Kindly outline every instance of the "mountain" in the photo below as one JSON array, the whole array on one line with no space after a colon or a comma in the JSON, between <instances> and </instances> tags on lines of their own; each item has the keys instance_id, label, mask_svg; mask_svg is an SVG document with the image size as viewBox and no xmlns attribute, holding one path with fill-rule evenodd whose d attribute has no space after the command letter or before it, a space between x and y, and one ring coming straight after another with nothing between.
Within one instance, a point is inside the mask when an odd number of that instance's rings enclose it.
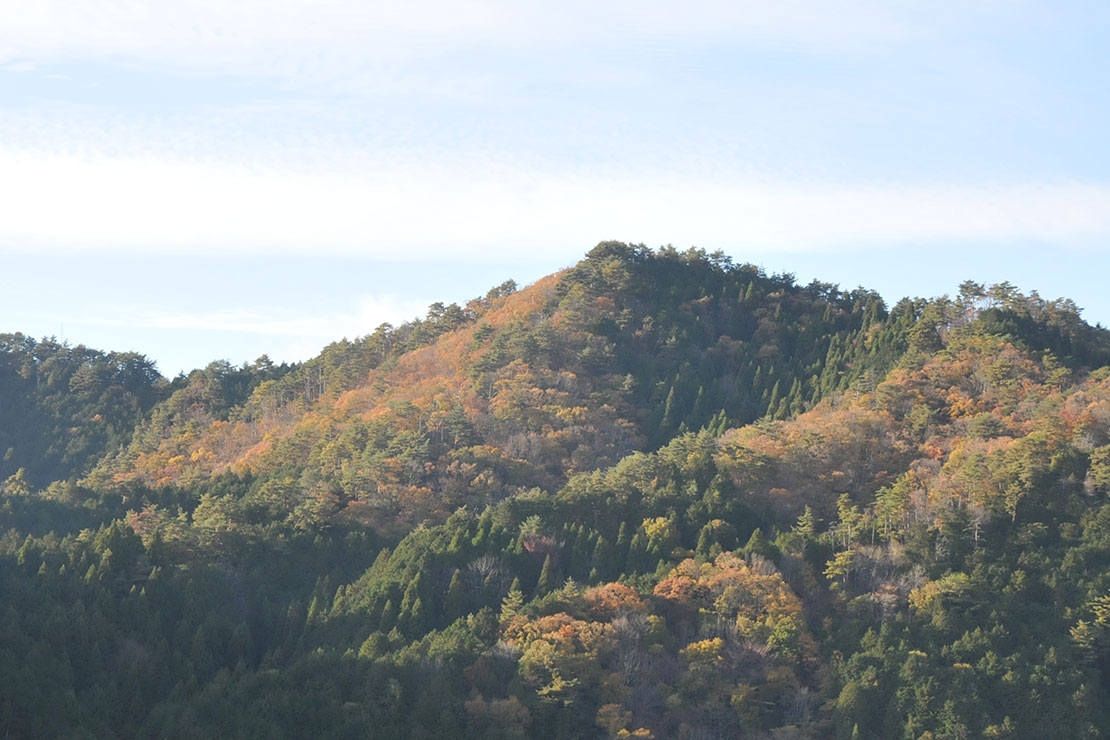
<instances>
[{"instance_id":1,"label":"mountain","mask_svg":"<svg viewBox=\"0 0 1110 740\"><path fill-rule=\"evenodd\" d=\"M796 413L865 372L881 373L900 352L878 295L864 291L845 294L828 285L795 286L790 276L766 276L750 265L734 266L724 257L605 243L574 268L513 293L505 285L463 309L436 305L417 327L383 328L355 342L332 345L314 360L273 382L262 382L237 406L226 405L217 379L196 377L156 409L122 453L103 461L90 478L97 486L195 484L225 472L250 477L254 486L287 479L299 490L292 498L326 497L339 509L388 529L395 519L403 530L430 516L441 520L461 505L481 507L534 487L553 492L573 474L613 465L631 451L656 448L678 433Z\"/></svg>"},{"instance_id":2,"label":"mountain","mask_svg":"<svg viewBox=\"0 0 1110 740\"><path fill-rule=\"evenodd\" d=\"M166 395L170 387L157 372L153 362L135 353L106 353L80 346L71 347L51 339L38 341L17 333L0 335L0 408L3 412L3 423L0 427L0 477L6 478L22 468L30 480L42 486L54 480L83 475L110 449L128 442L138 422Z\"/></svg>"},{"instance_id":3,"label":"mountain","mask_svg":"<svg viewBox=\"0 0 1110 740\"><path fill-rule=\"evenodd\" d=\"M904 299L890 308L873 292L796 282L714 254L606 242L571 268L519 290L510 280L464 306L434 304L423 319L332 345L300 366L214 364L170 383L144 359L8 336L0 360L7 457L0 509L0 587L8 596L0 661L0 730L15 737L524 737L551 738L1100 737L1110 732L1110 332L1083 322L1074 304L966 282L955 299Z\"/></svg>"}]
</instances>

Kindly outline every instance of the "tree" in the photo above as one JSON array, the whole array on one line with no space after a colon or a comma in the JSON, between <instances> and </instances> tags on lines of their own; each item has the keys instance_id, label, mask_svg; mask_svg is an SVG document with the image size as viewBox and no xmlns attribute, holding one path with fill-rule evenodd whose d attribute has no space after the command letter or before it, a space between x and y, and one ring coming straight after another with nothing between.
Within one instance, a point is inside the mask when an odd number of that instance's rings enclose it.
<instances>
[{"instance_id":1,"label":"tree","mask_svg":"<svg viewBox=\"0 0 1110 740\"><path fill-rule=\"evenodd\" d=\"M447 592L445 600L445 615L448 622L452 622L465 614L465 596L463 582L459 569L455 569L452 576Z\"/></svg>"},{"instance_id":2,"label":"tree","mask_svg":"<svg viewBox=\"0 0 1110 740\"><path fill-rule=\"evenodd\" d=\"M382 611L378 628L381 633L388 633L396 625L397 615L392 599L387 599Z\"/></svg>"},{"instance_id":3,"label":"tree","mask_svg":"<svg viewBox=\"0 0 1110 740\"><path fill-rule=\"evenodd\" d=\"M555 578L554 567L552 564L551 555L547 555L545 559L535 587L535 594L538 596L546 594L553 590L555 586Z\"/></svg>"}]
</instances>

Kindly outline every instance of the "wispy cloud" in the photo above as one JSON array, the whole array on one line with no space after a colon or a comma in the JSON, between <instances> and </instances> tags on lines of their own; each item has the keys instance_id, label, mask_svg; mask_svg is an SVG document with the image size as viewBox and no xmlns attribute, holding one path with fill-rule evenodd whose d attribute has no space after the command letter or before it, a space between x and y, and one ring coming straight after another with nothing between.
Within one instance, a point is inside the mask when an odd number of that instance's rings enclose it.
<instances>
[{"instance_id":1,"label":"wispy cloud","mask_svg":"<svg viewBox=\"0 0 1110 740\"><path fill-rule=\"evenodd\" d=\"M93 326L126 327L133 329L187 330L270 336L305 342L315 352L323 344L343 337L352 338L368 334L383 323L397 324L421 316L428 306L418 301L393 295L383 294L363 297L352 302L347 310L321 314L308 314L290 309L193 311L168 310L143 306L115 307L83 316L77 324Z\"/></svg>"},{"instance_id":2,"label":"wispy cloud","mask_svg":"<svg viewBox=\"0 0 1110 740\"><path fill-rule=\"evenodd\" d=\"M88 57L172 64L233 74L318 78L350 73L367 65L386 65L467 48L531 49L574 44L609 43L630 39L665 39L671 42L725 40L786 44L816 48L858 49L860 40L891 42L915 33L913 20L922 3L904 3L897 7L873 0L854 0L832 4L798 0L722 2L718 0L695 0L680 7L664 0L619 1L603 3L570 0L557 4L538 2L419 0L403 3L368 3L349 0L291 0L287 2L190 0L168 3L157 0L137 0L125 3L96 0L42 0L32 3L0 2L0 60L64 61Z\"/></svg>"},{"instance_id":3,"label":"wispy cloud","mask_svg":"<svg viewBox=\"0 0 1110 740\"><path fill-rule=\"evenodd\" d=\"M815 98L811 90L833 89L843 76L796 90L743 86L747 71L720 82L698 68L699 94L684 99L679 82L654 90L655 66L617 63L605 90L590 89L584 67L539 113L528 114L529 97L491 96L481 104L436 106L417 94L393 111L393 97L320 97L324 113L296 115L297 100L279 98L269 110L266 86L247 85L224 101L168 115L165 104L142 109L142 91L163 78L113 78L127 104L33 102L0 114L0 248L68 252L357 255L381 259L496 258L525 247L576 257L582 246L611 237L659 243L801 251L931 241L1084 243L1110 236L1110 187L1088 178L991 177L952 171L924 182L891 167L873 167L854 179L840 171L874 154L908 160L914 134L932 135L933 122L898 116L869 130L904 132L885 142L848 137L858 120L891 116L886 95L904 80L886 80L842 101ZM616 56L643 46L766 44L849 53L926 37L997 4L991 1L957 4L852 0L841 3L694 0L680 8L664 0L565 3L424 0L389 4L335 0L241 1L73 0L0 2L0 66L48 74L66 62L94 59L132 69L164 63L194 75L263 76L307 87L409 88L414 74L441 94L482 97L487 78L512 72L508 65L481 57L457 74L442 60L477 49L519 53L530 62L520 79L543 88L551 68L574 63L572 48L611 49ZM647 81L626 106L596 102L628 91L621 75L638 73ZM753 96L752 105L714 106L728 93ZM656 91L672 93L668 111L655 114ZM756 165L787 174L763 178L744 168ZM820 118L850 104L852 113L830 121ZM959 119L967 110L943 109L942 122ZM990 148L967 136L972 155ZM813 164L826 148L833 165ZM886 181L865 180L868 173L887 172ZM996 131L993 117L974 130ZM778 91L784 101L753 98ZM689 116L673 113L688 102Z\"/></svg>"},{"instance_id":4,"label":"wispy cloud","mask_svg":"<svg viewBox=\"0 0 1110 740\"><path fill-rule=\"evenodd\" d=\"M0 264L35 264L25 285L48 279L54 287L10 292L0 313L47 332L87 322L89 340L120 347L137 331L168 367L187 367L218 354L239 358L264 351L289 359L307 357L328 341L422 314L433 295L336 306L338 291L422 291L436 262L498 275L520 255L542 255L545 266L571 263L600 238L722 249L737 256L795 252L874 262L878 250L913 244L979 246L1039 243L1074 249L1104 244L1110 235L1110 181L1100 139L1107 108L1098 93L1106 13L1087 4L856 0L690 0L563 0L415 0L398 4L349 0L0 0ZM212 257L230 255L321 266L317 286L244 295L222 285L177 307L133 295L136 306L97 308L105 281L96 271L142 262L130 256L181 255L168 263L221 267ZM329 257L398 261L377 277L328 291ZM72 254L88 256L64 288L47 265ZM165 280L135 270L135 282ZM57 308L58 321L34 325Z\"/></svg>"},{"instance_id":5,"label":"wispy cloud","mask_svg":"<svg viewBox=\"0 0 1110 740\"><path fill-rule=\"evenodd\" d=\"M857 184L833 181L713 180L662 176L638 178L577 170L562 172L506 167L472 168L471 163L397 164L363 175L238 166L217 162L30 153L0 149L0 248L44 251L191 254L328 254L383 259L445 258L494 259L523 248L547 250L574 258L583 246L608 237L650 243L696 244L709 248L758 248L788 251L807 251L932 241L998 243L1018 241L1076 245L1110 237L1110 186L1071 182Z\"/></svg>"}]
</instances>

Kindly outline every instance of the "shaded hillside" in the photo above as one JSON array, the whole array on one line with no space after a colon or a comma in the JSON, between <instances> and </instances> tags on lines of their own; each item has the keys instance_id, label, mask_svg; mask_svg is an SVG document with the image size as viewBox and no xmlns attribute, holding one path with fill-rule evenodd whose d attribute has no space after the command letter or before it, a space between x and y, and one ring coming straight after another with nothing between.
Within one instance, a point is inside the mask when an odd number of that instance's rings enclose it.
<instances>
[{"instance_id":1,"label":"shaded hillside","mask_svg":"<svg viewBox=\"0 0 1110 740\"><path fill-rule=\"evenodd\" d=\"M52 339L35 340L18 333L0 335L0 478L6 478L22 468L28 480L37 485L84 475L106 454L128 443L137 424L152 407L169 394L169 387L149 359L136 353L106 353L81 346L72 347Z\"/></svg>"}]
</instances>

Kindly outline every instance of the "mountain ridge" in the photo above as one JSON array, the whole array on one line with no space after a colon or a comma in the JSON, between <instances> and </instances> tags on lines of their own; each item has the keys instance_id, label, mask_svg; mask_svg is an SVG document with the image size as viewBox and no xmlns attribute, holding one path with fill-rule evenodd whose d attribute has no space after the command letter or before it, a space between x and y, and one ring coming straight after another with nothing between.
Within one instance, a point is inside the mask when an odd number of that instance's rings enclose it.
<instances>
[{"instance_id":1,"label":"mountain ridge","mask_svg":"<svg viewBox=\"0 0 1110 740\"><path fill-rule=\"evenodd\" d=\"M805 364L789 353L792 323L837 323L847 326L832 333L833 339L852 344L850 336L883 310L876 295L864 292L847 299L829 286L803 290L784 277L766 277L750 265L738 266L696 250L655 254L640 247L604 243L578 266L494 301L480 313L412 351L386 357L362 379L352 379L340 389L314 395L306 383L302 404L281 405L273 400L274 383L261 382L242 405L230 409L228 419L211 418L193 403L194 418L168 426L152 445L145 429L124 453L95 470L89 480L99 486L137 482L148 486L196 482L218 473L268 475L292 458L309 459L315 454L341 454L334 466L356 465L357 450L326 453L329 435L382 433L386 425L418 448L437 445L451 424L465 428L476 444L533 469L526 482L552 490L577 469L601 467L691 425L727 423L725 408L707 414L706 386L719 398L730 399L742 419L770 409L782 415L799 410L839 380L821 377L831 352L820 346ZM346 476L321 472L344 503L367 499L367 484L377 492L404 484L402 470L374 476L372 481L351 482L351 475L371 476L365 469ZM655 317L643 297L646 286L679 292L680 304L659 304L663 316ZM737 388L738 366L746 358L759 385L762 398L748 398ZM418 449L400 466L421 464L445 471L458 461ZM676 311L688 328L673 327L666 337L653 336L655 322L670 311ZM680 285L667 271L682 275L684 267L714 279ZM406 482L436 491L449 483L410 473ZM712 321L729 329L739 338L701 328ZM798 367L791 375L773 366L784 358ZM847 364L832 351L829 375ZM681 335L700 330L707 338L691 340ZM814 371L809 379L797 377L806 368ZM691 368L690 357L701 355L697 368ZM636 386L659 385L649 394ZM693 380L682 382L683 364ZM639 373L638 364L659 366ZM713 378L702 371L715 363Z\"/></svg>"},{"instance_id":2,"label":"mountain ridge","mask_svg":"<svg viewBox=\"0 0 1110 740\"><path fill-rule=\"evenodd\" d=\"M116 355L45 349L56 358L52 380L37 365L2 387L46 420L19 444L80 434L57 425L74 408L89 421L123 391L152 390L129 443L106 454L89 473L42 484L19 469L0 482L0 588L12 595L0 665L0 729L18 736L178 737L351 736L679 738L1098 737L1110 732L1110 569L1110 332L1083 322L1074 304L965 281L956 299L902 300L888 310L877 294L773 276L715 255L604 242L577 265L519 291L505 283L466 307L433 305L426 320L335 344L300 367L213 365L173 384L147 375L130 390L107 371Z\"/></svg>"}]
</instances>

